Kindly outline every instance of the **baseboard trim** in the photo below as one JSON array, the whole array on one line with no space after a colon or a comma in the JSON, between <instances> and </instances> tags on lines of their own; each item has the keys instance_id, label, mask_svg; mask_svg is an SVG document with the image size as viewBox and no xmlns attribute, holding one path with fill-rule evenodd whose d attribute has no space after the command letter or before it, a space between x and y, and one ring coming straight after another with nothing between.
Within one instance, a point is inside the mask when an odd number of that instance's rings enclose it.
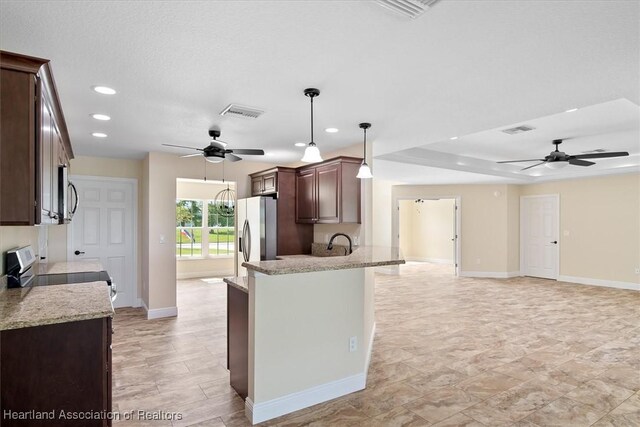
<instances>
[{"instance_id":1,"label":"baseboard trim","mask_svg":"<svg viewBox=\"0 0 640 427\"><path fill-rule=\"evenodd\" d=\"M170 317L175 317L178 315L178 311L177 307L169 307L157 309L148 309L145 305L145 309L147 313L147 320L149 320Z\"/></svg>"},{"instance_id":2,"label":"baseboard trim","mask_svg":"<svg viewBox=\"0 0 640 427\"><path fill-rule=\"evenodd\" d=\"M613 288L640 291L640 283L626 282L598 279L570 276L559 275L557 280L563 282L575 283L578 284Z\"/></svg>"},{"instance_id":3,"label":"baseboard trim","mask_svg":"<svg viewBox=\"0 0 640 427\"><path fill-rule=\"evenodd\" d=\"M371 336L369 342L368 350L365 365L365 375L368 375L369 368L371 360L373 348L375 333L377 325L375 321L372 327Z\"/></svg>"},{"instance_id":4,"label":"baseboard trim","mask_svg":"<svg viewBox=\"0 0 640 427\"><path fill-rule=\"evenodd\" d=\"M520 271L506 272L492 272L470 271L461 271L460 274L461 277L489 278L511 278L521 276Z\"/></svg>"},{"instance_id":5,"label":"baseboard trim","mask_svg":"<svg viewBox=\"0 0 640 427\"><path fill-rule=\"evenodd\" d=\"M426 262L436 264L443 264L452 265L454 264L453 260L449 259L428 258L414 257L405 257L406 262Z\"/></svg>"},{"instance_id":6,"label":"baseboard trim","mask_svg":"<svg viewBox=\"0 0 640 427\"><path fill-rule=\"evenodd\" d=\"M249 397L245 402L245 415L253 425L305 408L352 393L364 389L366 384L366 373L360 373L358 374L324 384L264 402L255 404Z\"/></svg>"},{"instance_id":7,"label":"baseboard trim","mask_svg":"<svg viewBox=\"0 0 640 427\"><path fill-rule=\"evenodd\" d=\"M176 276L177 280L194 279L208 278L215 277L229 277L234 275L233 270L229 271L223 271L204 271L189 273L177 273Z\"/></svg>"},{"instance_id":8,"label":"baseboard trim","mask_svg":"<svg viewBox=\"0 0 640 427\"><path fill-rule=\"evenodd\" d=\"M376 267L374 272L387 275L399 275L399 271L398 266L393 266L395 267Z\"/></svg>"}]
</instances>

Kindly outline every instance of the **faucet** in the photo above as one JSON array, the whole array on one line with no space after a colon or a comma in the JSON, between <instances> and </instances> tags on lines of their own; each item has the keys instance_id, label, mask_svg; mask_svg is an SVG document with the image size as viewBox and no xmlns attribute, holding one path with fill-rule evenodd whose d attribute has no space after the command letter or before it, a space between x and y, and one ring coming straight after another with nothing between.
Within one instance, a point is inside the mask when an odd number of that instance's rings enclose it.
<instances>
[{"instance_id":1,"label":"faucet","mask_svg":"<svg viewBox=\"0 0 640 427\"><path fill-rule=\"evenodd\" d=\"M330 240L327 247L327 250L332 250L333 248L333 243L334 239L338 236L343 236L348 240L349 244L349 246L348 251L346 255L348 255L352 253L352 241L350 237L346 234L342 233L335 233L335 234L331 236Z\"/></svg>"}]
</instances>

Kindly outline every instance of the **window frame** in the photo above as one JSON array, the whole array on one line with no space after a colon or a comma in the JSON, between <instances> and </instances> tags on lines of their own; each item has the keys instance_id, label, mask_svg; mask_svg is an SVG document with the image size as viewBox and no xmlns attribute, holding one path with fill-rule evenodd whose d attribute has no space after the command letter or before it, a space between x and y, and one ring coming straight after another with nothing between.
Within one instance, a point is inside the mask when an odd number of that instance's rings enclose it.
<instances>
[{"instance_id":1,"label":"window frame","mask_svg":"<svg viewBox=\"0 0 640 427\"><path fill-rule=\"evenodd\" d=\"M234 226L221 226L209 225L209 203L215 203L215 200L211 199L183 198L176 197L176 202L183 201L202 202L202 207L201 211L202 217L201 226L178 226L176 217L176 233L182 229L190 230L200 230L201 234L200 251L200 255L180 255L178 249L178 240L175 245L176 259L181 261L211 259L223 259L234 258L235 254L235 246L229 249L229 243L235 244L235 215L233 219ZM210 236L209 231L216 229L233 230L233 236L231 240L226 242L227 244L225 250L232 252L225 254L212 254L210 244L215 242L210 242ZM220 252L220 248L221 242L217 242L217 248L213 250Z\"/></svg>"}]
</instances>

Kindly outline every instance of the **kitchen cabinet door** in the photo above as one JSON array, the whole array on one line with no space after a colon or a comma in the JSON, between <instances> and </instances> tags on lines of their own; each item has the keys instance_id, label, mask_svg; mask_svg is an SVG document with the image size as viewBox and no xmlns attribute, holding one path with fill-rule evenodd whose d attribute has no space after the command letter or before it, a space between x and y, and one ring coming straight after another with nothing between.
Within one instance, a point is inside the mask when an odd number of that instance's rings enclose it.
<instances>
[{"instance_id":1,"label":"kitchen cabinet door","mask_svg":"<svg viewBox=\"0 0 640 427\"><path fill-rule=\"evenodd\" d=\"M37 191L35 178L36 174L36 147L35 143L36 135L35 118L37 114L34 103L37 92L37 84L33 75L19 71L1 69L0 94L0 225L33 225L39 218L39 209L36 198Z\"/></svg>"},{"instance_id":2,"label":"kitchen cabinet door","mask_svg":"<svg viewBox=\"0 0 640 427\"><path fill-rule=\"evenodd\" d=\"M296 223L315 223L317 219L316 186L316 169L300 170L296 175Z\"/></svg>"},{"instance_id":3,"label":"kitchen cabinet door","mask_svg":"<svg viewBox=\"0 0 640 427\"><path fill-rule=\"evenodd\" d=\"M258 196L262 194L263 190L263 180L261 176L257 177L252 178L251 183L252 196Z\"/></svg>"},{"instance_id":4,"label":"kitchen cabinet door","mask_svg":"<svg viewBox=\"0 0 640 427\"><path fill-rule=\"evenodd\" d=\"M317 208L317 223L341 223L341 163L335 163L316 168L316 182L317 188L316 192Z\"/></svg>"},{"instance_id":5,"label":"kitchen cabinet door","mask_svg":"<svg viewBox=\"0 0 640 427\"><path fill-rule=\"evenodd\" d=\"M262 176L262 188L263 194L272 194L277 192L277 173L276 172L269 174Z\"/></svg>"}]
</instances>

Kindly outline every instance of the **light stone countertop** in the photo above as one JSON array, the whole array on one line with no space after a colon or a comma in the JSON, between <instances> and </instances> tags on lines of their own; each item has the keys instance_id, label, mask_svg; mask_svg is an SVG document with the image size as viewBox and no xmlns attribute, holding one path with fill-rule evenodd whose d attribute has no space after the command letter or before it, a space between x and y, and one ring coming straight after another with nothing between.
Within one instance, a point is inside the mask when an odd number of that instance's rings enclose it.
<instances>
[{"instance_id":1,"label":"light stone countertop","mask_svg":"<svg viewBox=\"0 0 640 427\"><path fill-rule=\"evenodd\" d=\"M352 255L342 256L337 256L321 257L309 255L296 255L279 257L280 259L268 261L249 262L245 262L241 265L247 268L268 275L277 275L336 270L382 266L404 264L405 260L401 256L399 248L376 246L361 246L354 249Z\"/></svg>"},{"instance_id":2,"label":"light stone countertop","mask_svg":"<svg viewBox=\"0 0 640 427\"><path fill-rule=\"evenodd\" d=\"M236 276L232 277L224 278L223 281L229 285L237 289L246 293L248 293L248 277L241 277Z\"/></svg>"},{"instance_id":3,"label":"light stone countertop","mask_svg":"<svg viewBox=\"0 0 640 427\"><path fill-rule=\"evenodd\" d=\"M41 263L38 269L39 274L64 274L69 273L92 272L96 272L105 271L100 261L91 260L89 261L79 261L57 262L51 264Z\"/></svg>"},{"instance_id":4,"label":"light stone countertop","mask_svg":"<svg viewBox=\"0 0 640 427\"><path fill-rule=\"evenodd\" d=\"M38 286L0 290L0 331L5 330L85 320L113 316L114 312L109 293L109 288L103 281L74 284L43 286Z\"/></svg>"}]
</instances>

